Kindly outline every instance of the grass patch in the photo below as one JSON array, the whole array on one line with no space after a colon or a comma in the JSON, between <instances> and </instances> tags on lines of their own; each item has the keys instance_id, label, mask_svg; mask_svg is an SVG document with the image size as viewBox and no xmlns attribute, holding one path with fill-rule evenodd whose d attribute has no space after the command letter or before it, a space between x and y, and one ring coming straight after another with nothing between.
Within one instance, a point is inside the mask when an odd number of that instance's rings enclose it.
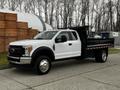
<instances>
[{"instance_id":1,"label":"grass patch","mask_svg":"<svg viewBox=\"0 0 120 90\"><path fill-rule=\"evenodd\" d=\"M0 53L0 70L3 69L9 68L10 67L7 59L7 53Z\"/></svg>"},{"instance_id":2,"label":"grass patch","mask_svg":"<svg viewBox=\"0 0 120 90\"><path fill-rule=\"evenodd\" d=\"M115 54L120 53L120 49L113 48L109 48L109 54Z\"/></svg>"},{"instance_id":3,"label":"grass patch","mask_svg":"<svg viewBox=\"0 0 120 90\"><path fill-rule=\"evenodd\" d=\"M0 65L8 64L7 57L7 53L1 53L0 56Z\"/></svg>"}]
</instances>

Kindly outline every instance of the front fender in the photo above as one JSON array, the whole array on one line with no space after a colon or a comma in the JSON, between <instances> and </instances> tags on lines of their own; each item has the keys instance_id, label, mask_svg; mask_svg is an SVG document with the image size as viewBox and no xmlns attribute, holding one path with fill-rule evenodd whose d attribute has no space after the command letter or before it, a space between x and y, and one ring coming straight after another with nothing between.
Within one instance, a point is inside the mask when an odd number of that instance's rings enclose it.
<instances>
[{"instance_id":1,"label":"front fender","mask_svg":"<svg viewBox=\"0 0 120 90\"><path fill-rule=\"evenodd\" d=\"M35 50L34 51L31 56L32 58L32 62L33 64L40 55L44 56L48 56L51 60L51 61L55 60L55 55L52 49L48 47L42 46L44 47L40 47Z\"/></svg>"}]
</instances>

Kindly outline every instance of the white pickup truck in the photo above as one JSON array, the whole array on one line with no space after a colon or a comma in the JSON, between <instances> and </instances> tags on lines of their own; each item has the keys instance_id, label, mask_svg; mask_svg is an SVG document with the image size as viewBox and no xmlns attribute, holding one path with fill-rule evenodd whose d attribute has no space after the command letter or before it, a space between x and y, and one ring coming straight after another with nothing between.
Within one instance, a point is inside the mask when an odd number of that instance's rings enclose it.
<instances>
[{"instance_id":1,"label":"white pickup truck","mask_svg":"<svg viewBox=\"0 0 120 90\"><path fill-rule=\"evenodd\" d=\"M76 58L83 57L81 58L91 57L95 57L97 62L106 62L108 54L108 48L114 46L114 39L109 39L111 38L105 39L100 38L102 39L87 38L87 34L86 30L82 30L79 28L73 28L69 29L59 30L49 31L45 31L35 36L34 39L30 40L26 40L16 41L9 44L8 57L8 61L9 61L11 65L16 66L27 64L31 65L37 73L38 74L45 74L49 72L51 68L51 63L54 61L71 58Z\"/></svg>"}]
</instances>

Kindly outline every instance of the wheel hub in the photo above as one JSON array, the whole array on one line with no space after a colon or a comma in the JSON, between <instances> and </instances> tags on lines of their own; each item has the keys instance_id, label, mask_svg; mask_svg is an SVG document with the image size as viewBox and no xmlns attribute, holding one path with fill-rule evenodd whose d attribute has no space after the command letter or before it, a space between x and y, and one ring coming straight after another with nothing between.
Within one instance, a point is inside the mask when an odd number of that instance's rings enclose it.
<instances>
[{"instance_id":1,"label":"wheel hub","mask_svg":"<svg viewBox=\"0 0 120 90\"><path fill-rule=\"evenodd\" d=\"M107 58L107 56L106 52L103 52L102 54L102 58L105 62Z\"/></svg>"},{"instance_id":2,"label":"wheel hub","mask_svg":"<svg viewBox=\"0 0 120 90\"><path fill-rule=\"evenodd\" d=\"M49 68L49 63L47 59L42 59L44 60L41 60L39 67L42 72L46 72Z\"/></svg>"}]
</instances>

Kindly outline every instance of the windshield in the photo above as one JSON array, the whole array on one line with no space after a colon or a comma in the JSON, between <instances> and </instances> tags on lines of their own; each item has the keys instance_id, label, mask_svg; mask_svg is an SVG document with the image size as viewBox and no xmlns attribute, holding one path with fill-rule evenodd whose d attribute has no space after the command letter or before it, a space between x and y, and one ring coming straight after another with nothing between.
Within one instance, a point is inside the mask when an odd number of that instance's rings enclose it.
<instances>
[{"instance_id":1,"label":"windshield","mask_svg":"<svg viewBox=\"0 0 120 90\"><path fill-rule=\"evenodd\" d=\"M43 32L35 36L34 39L38 39L49 40L53 38L56 34L58 31L45 31L47 32Z\"/></svg>"}]
</instances>

